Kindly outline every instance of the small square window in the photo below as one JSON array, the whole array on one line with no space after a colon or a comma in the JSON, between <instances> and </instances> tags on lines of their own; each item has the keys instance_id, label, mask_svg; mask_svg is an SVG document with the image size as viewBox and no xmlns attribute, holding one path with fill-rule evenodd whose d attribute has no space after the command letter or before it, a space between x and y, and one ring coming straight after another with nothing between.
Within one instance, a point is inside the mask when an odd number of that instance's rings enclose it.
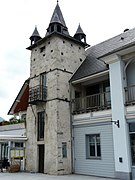
<instances>
[{"instance_id":1,"label":"small square window","mask_svg":"<svg viewBox=\"0 0 135 180\"><path fill-rule=\"evenodd\" d=\"M45 46L44 46L40 48L40 53L41 53L45 50Z\"/></svg>"},{"instance_id":2,"label":"small square window","mask_svg":"<svg viewBox=\"0 0 135 180\"><path fill-rule=\"evenodd\" d=\"M101 147L100 138L100 134L89 134L91 135L86 135L86 158L91 158L100 159L101 157Z\"/></svg>"}]
</instances>

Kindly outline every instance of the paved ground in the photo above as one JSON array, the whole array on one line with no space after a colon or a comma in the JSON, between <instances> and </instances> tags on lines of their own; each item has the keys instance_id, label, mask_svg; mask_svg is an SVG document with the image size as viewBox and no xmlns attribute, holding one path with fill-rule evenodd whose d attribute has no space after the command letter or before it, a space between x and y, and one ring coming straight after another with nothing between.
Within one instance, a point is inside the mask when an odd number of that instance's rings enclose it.
<instances>
[{"instance_id":1,"label":"paved ground","mask_svg":"<svg viewBox=\"0 0 135 180\"><path fill-rule=\"evenodd\" d=\"M0 180L113 180L115 179L106 178L102 178L90 176L74 175L57 176L52 176L43 174L35 173L7 173L9 172L1 173L0 171Z\"/></svg>"}]
</instances>

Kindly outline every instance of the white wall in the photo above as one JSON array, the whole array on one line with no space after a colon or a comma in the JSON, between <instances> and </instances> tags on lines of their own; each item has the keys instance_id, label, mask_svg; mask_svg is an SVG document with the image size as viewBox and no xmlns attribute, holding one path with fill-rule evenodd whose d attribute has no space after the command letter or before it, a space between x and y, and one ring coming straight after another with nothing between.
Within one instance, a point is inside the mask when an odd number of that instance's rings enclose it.
<instances>
[{"instance_id":1,"label":"white wall","mask_svg":"<svg viewBox=\"0 0 135 180\"><path fill-rule=\"evenodd\" d=\"M119 120L120 124L120 128L118 128L114 123L113 126L113 139L114 145L115 163L115 168L116 172L127 172L127 173L131 172L131 168L129 147L129 142L128 125L125 118L125 105L124 107L125 99L124 84L126 84L123 79L123 74L124 63L118 58L118 60L113 63L109 65L110 69L110 80L111 92L112 110L112 120L114 121ZM119 158L122 158L122 162L119 161Z\"/></svg>"}]
</instances>

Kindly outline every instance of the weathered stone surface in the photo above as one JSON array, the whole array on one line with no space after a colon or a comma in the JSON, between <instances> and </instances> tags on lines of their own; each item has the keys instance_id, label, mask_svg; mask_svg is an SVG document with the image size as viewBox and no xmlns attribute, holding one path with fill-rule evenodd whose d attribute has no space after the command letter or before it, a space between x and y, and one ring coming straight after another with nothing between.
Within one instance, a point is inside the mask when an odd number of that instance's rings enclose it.
<instances>
[{"instance_id":1,"label":"weathered stone surface","mask_svg":"<svg viewBox=\"0 0 135 180\"><path fill-rule=\"evenodd\" d=\"M40 84L40 73L46 73L47 98L46 102L39 103L28 108L27 113L27 128L28 130L27 135L28 139L27 143L26 156L27 161L26 164L27 170L37 172L38 170L38 144L45 144L44 168L44 172L48 174L71 174L71 137L70 110L69 106L70 100L69 81L72 75L77 69L85 58L85 52L84 48L72 41L58 36L54 35L48 39L41 45L32 50L31 56L30 83L30 88ZM44 141L37 141L37 112L43 111L45 110L45 133ZM62 143L67 143L67 158L63 158L62 153ZM41 52L41 48L45 46L44 50L45 51Z\"/></svg>"}]
</instances>

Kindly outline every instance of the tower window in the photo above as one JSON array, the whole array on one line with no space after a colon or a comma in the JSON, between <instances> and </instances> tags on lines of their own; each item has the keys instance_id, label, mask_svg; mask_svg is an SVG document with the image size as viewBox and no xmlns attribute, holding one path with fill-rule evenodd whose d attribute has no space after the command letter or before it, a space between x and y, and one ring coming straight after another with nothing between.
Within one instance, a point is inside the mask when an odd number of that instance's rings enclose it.
<instances>
[{"instance_id":1,"label":"tower window","mask_svg":"<svg viewBox=\"0 0 135 180\"><path fill-rule=\"evenodd\" d=\"M38 112L38 140L43 140L44 138L44 112Z\"/></svg>"},{"instance_id":2,"label":"tower window","mask_svg":"<svg viewBox=\"0 0 135 180\"><path fill-rule=\"evenodd\" d=\"M62 154L63 158L67 158L67 143L66 142L62 142Z\"/></svg>"},{"instance_id":3,"label":"tower window","mask_svg":"<svg viewBox=\"0 0 135 180\"><path fill-rule=\"evenodd\" d=\"M61 52L61 55L63 55L63 52Z\"/></svg>"},{"instance_id":4,"label":"tower window","mask_svg":"<svg viewBox=\"0 0 135 180\"><path fill-rule=\"evenodd\" d=\"M54 30L54 26L52 24L51 28L51 32L55 31Z\"/></svg>"},{"instance_id":5,"label":"tower window","mask_svg":"<svg viewBox=\"0 0 135 180\"><path fill-rule=\"evenodd\" d=\"M45 46L44 46L40 48L40 53L41 53L45 50Z\"/></svg>"},{"instance_id":6,"label":"tower window","mask_svg":"<svg viewBox=\"0 0 135 180\"><path fill-rule=\"evenodd\" d=\"M57 32L60 32L61 34L61 26L59 25L57 25Z\"/></svg>"}]
</instances>

